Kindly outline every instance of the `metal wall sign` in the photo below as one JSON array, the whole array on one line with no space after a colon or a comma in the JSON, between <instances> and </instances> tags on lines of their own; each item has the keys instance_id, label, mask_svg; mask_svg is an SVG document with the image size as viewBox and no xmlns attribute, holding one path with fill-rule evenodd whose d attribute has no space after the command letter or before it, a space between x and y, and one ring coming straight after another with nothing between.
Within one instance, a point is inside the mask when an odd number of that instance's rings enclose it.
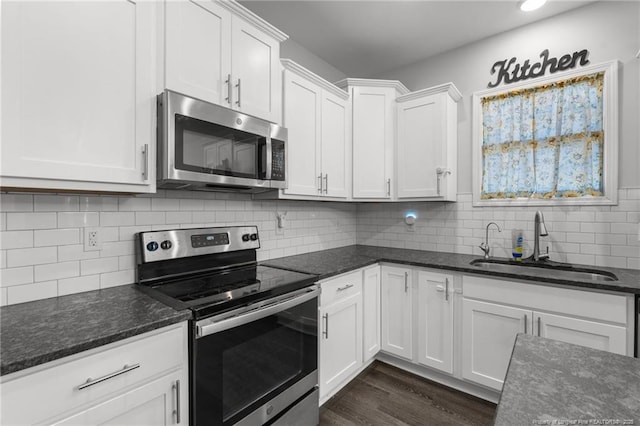
<instances>
[{"instance_id":1,"label":"metal wall sign","mask_svg":"<svg viewBox=\"0 0 640 426\"><path fill-rule=\"evenodd\" d=\"M557 72L589 64L588 54L590 53L586 49L569 54L565 54L559 58L549 57L549 50L545 49L539 56L541 60L532 64L528 58L521 64L516 63L516 57L495 62L492 67L490 72L491 76L497 73L496 81L487 83L489 88L493 88L502 83L507 84L529 79L543 76L548 72L551 74Z\"/></svg>"}]
</instances>

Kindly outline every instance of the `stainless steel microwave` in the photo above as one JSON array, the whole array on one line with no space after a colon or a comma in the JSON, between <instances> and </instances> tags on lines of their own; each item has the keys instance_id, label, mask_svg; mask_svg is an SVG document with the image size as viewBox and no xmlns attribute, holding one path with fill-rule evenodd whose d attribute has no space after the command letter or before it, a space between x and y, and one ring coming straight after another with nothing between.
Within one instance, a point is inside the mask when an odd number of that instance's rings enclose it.
<instances>
[{"instance_id":1,"label":"stainless steel microwave","mask_svg":"<svg viewBox=\"0 0 640 426\"><path fill-rule=\"evenodd\" d=\"M167 90L158 95L158 174L158 188L171 189L214 190L246 190L252 192L286 187L285 173L286 159L287 129L264 120L171 91Z\"/></svg>"}]
</instances>

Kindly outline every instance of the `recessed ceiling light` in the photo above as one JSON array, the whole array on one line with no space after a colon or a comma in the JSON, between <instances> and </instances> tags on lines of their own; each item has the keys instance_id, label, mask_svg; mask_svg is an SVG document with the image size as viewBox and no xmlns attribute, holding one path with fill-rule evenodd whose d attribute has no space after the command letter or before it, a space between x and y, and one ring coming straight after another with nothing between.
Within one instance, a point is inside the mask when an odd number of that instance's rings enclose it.
<instances>
[{"instance_id":1,"label":"recessed ceiling light","mask_svg":"<svg viewBox=\"0 0 640 426\"><path fill-rule=\"evenodd\" d=\"M521 10L526 12L535 10L539 8L546 3L546 0L525 0L521 3L520 8Z\"/></svg>"}]
</instances>

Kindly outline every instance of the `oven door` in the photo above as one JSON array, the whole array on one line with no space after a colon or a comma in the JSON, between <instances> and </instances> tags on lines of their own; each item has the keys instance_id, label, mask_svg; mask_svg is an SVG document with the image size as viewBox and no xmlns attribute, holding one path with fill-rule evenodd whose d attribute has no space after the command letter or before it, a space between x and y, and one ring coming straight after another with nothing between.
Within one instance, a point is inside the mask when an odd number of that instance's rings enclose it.
<instances>
[{"instance_id":1,"label":"oven door","mask_svg":"<svg viewBox=\"0 0 640 426\"><path fill-rule=\"evenodd\" d=\"M215 317L204 319L195 323L191 352L191 424L202 425L263 424L283 415L294 403L307 399L317 386L317 315L319 290L316 285L308 288Z\"/></svg>"}]
</instances>

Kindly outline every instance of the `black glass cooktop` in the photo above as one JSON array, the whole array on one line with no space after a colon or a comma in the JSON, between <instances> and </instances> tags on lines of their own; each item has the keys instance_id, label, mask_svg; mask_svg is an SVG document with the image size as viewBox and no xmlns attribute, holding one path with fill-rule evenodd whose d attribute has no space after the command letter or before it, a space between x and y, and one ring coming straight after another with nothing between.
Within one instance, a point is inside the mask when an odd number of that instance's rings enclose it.
<instances>
[{"instance_id":1,"label":"black glass cooktop","mask_svg":"<svg viewBox=\"0 0 640 426\"><path fill-rule=\"evenodd\" d=\"M266 299L293 291L311 285L317 280L317 276L276 268L258 265L249 265L213 273L200 274L165 280L150 286L141 286L146 291L159 300L177 309L192 309L196 318L201 318L226 311L244 304Z\"/></svg>"}]
</instances>

